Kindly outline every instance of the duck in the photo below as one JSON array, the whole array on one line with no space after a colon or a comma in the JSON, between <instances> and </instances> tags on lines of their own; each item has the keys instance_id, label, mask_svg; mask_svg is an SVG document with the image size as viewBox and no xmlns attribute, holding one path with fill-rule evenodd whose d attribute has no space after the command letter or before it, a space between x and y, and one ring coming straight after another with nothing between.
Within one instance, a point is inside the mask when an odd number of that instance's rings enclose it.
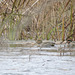
<instances>
[{"instance_id":1,"label":"duck","mask_svg":"<svg viewBox=\"0 0 75 75\"><path fill-rule=\"evenodd\" d=\"M37 44L41 44L42 42L41 38L40 40L39 38L36 42Z\"/></svg>"}]
</instances>

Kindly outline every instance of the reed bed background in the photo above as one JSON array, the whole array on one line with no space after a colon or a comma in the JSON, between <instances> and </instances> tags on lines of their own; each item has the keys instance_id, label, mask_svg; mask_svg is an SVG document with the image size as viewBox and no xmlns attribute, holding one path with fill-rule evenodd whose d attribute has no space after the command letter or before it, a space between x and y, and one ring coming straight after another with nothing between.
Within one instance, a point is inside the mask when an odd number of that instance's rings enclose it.
<instances>
[{"instance_id":1,"label":"reed bed background","mask_svg":"<svg viewBox=\"0 0 75 75\"><path fill-rule=\"evenodd\" d=\"M52 40L57 41L63 40L62 41L70 39L75 41L75 0L3 0L1 1L0 2L0 37L3 36L6 38L4 39L15 40L26 40L31 39L35 40L39 39L46 40L44 39L48 40Z\"/></svg>"}]
</instances>

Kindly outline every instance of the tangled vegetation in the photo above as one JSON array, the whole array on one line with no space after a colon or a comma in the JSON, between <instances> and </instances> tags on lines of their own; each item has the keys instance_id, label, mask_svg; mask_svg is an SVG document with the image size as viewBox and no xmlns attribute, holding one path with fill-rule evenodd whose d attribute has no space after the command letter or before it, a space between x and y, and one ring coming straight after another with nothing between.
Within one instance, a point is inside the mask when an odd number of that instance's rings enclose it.
<instances>
[{"instance_id":1,"label":"tangled vegetation","mask_svg":"<svg viewBox=\"0 0 75 75\"><path fill-rule=\"evenodd\" d=\"M75 0L3 0L1 1L0 2L0 37L3 36L6 38L8 38L10 40L20 40L25 39L23 40L31 39L38 40L36 39L41 39L45 40L44 39L57 41L58 40L64 40L62 41L69 39L71 39L75 41L75 7L74 3L75 5Z\"/></svg>"}]
</instances>

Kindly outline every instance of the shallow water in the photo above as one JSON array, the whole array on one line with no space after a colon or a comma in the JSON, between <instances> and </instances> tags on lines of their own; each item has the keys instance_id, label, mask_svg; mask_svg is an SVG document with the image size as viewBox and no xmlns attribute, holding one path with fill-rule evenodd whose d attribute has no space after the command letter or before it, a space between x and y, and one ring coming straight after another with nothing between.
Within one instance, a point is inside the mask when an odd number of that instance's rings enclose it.
<instances>
[{"instance_id":1,"label":"shallow water","mask_svg":"<svg viewBox=\"0 0 75 75\"><path fill-rule=\"evenodd\" d=\"M32 53L31 51L31 53L28 51L27 50L22 52L19 50L22 48L9 48L9 51L0 51L0 75L65 75L63 74L68 75L75 75L75 56L56 56L58 55L56 54L60 55L58 53L54 52L53 54L53 52L49 53L51 52L39 51L36 52L38 53ZM31 55L29 58L29 54ZM27 54L25 53L26 51L27 53Z\"/></svg>"}]
</instances>

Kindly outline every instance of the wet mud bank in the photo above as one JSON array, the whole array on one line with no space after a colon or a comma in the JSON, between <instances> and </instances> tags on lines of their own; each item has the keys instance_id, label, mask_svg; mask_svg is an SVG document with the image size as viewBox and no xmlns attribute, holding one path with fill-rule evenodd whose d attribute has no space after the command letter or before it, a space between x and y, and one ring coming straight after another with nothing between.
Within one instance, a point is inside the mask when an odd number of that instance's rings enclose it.
<instances>
[{"instance_id":1,"label":"wet mud bank","mask_svg":"<svg viewBox=\"0 0 75 75\"><path fill-rule=\"evenodd\" d=\"M44 54L49 53L50 54L55 53L52 55L56 55L56 54L61 56L62 55L69 55L74 56L75 54L75 42L74 41L69 44L68 44L65 42L61 44L59 43L61 42L56 41L58 42L48 41L50 40L45 40L41 43L39 44L35 41L31 40L27 41L23 40L21 41L0 41L0 52L7 52L11 53L12 51L12 54L16 52L21 54L32 55L37 55L35 54L39 55L40 54L41 56L41 52L46 53Z\"/></svg>"}]
</instances>

